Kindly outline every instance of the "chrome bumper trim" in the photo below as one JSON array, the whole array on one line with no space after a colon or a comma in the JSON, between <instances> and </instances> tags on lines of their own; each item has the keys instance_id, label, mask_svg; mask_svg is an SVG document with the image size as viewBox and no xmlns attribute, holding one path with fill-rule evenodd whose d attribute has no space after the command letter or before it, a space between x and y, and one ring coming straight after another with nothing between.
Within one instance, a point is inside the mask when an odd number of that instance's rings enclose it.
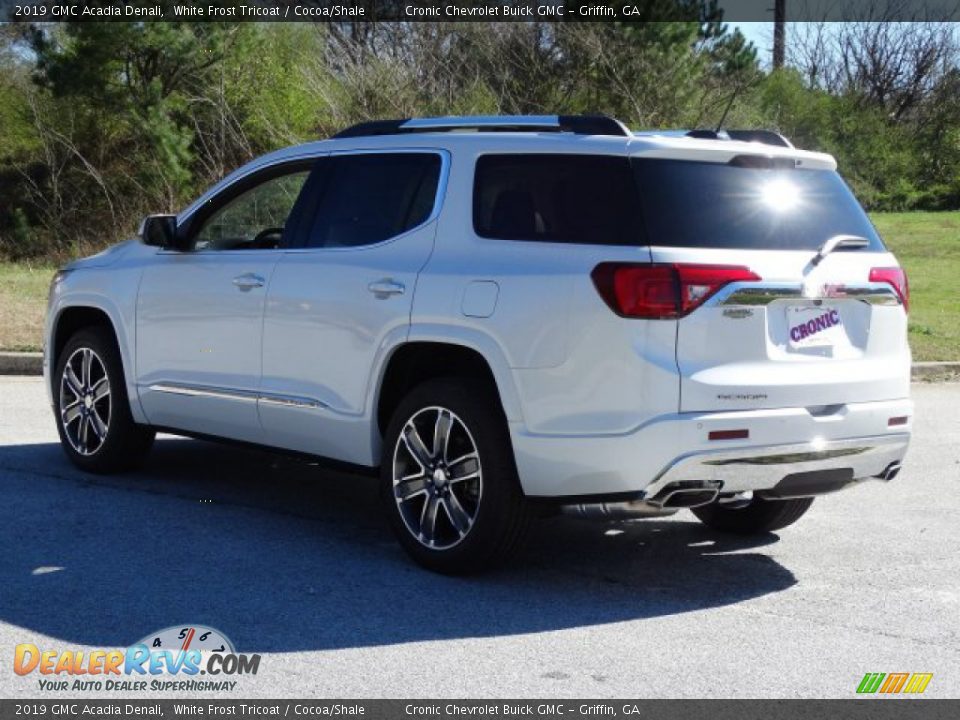
<instances>
[{"instance_id":1,"label":"chrome bumper trim","mask_svg":"<svg viewBox=\"0 0 960 720\"><path fill-rule=\"evenodd\" d=\"M728 306L760 306L769 304L777 300L802 300L815 301L851 299L875 305L886 305L893 306L901 304L900 299L893 287L885 283L870 283L829 286L822 287L812 293L800 283L764 283L734 283L722 289L713 297L707 301L707 305Z\"/></svg>"},{"instance_id":2,"label":"chrome bumper trim","mask_svg":"<svg viewBox=\"0 0 960 720\"><path fill-rule=\"evenodd\" d=\"M880 477L891 464L901 462L908 448L910 435L902 433L840 440L814 440L807 443L735 448L697 453L679 457L661 471L651 484L644 489L647 497L654 496L668 484L680 481L721 481L723 493L765 490L773 488L784 478L792 474L834 469L852 469L854 480Z\"/></svg>"}]
</instances>

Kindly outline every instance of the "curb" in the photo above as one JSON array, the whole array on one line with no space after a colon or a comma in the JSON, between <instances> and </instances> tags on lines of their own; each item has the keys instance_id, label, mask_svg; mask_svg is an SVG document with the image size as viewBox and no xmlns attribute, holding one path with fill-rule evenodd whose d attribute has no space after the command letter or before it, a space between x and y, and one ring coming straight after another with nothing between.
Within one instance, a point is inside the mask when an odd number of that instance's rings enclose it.
<instances>
[{"instance_id":1,"label":"curb","mask_svg":"<svg viewBox=\"0 0 960 720\"><path fill-rule=\"evenodd\" d=\"M917 362L912 365L911 379L914 381L922 381L929 382L960 379L960 362L943 362L937 361L929 362Z\"/></svg>"},{"instance_id":2,"label":"curb","mask_svg":"<svg viewBox=\"0 0 960 720\"><path fill-rule=\"evenodd\" d=\"M38 352L12 352L0 351L0 375L41 375L43 355Z\"/></svg>"},{"instance_id":3,"label":"curb","mask_svg":"<svg viewBox=\"0 0 960 720\"><path fill-rule=\"evenodd\" d=\"M43 354L38 352L12 352L0 351L0 375L41 375ZM913 363L911 377L912 381L924 381L928 382L955 379L960 379L960 362L950 361L938 362L919 362Z\"/></svg>"}]
</instances>

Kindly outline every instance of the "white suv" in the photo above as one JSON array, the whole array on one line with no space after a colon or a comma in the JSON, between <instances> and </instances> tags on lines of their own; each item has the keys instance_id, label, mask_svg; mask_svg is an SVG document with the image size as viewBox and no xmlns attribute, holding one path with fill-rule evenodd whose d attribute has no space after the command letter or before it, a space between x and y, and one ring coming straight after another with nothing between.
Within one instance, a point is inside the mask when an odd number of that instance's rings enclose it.
<instances>
[{"instance_id":1,"label":"white suv","mask_svg":"<svg viewBox=\"0 0 960 720\"><path fill-rule=\"evenodd\" d=\"M892 479L906 451L911 427L906 277L826 155L797 150L781 136L765 131L634 133L606 117L524 116L365 122L334 137L266 155L235 171L178 215L147 217L140 236L58 272L51 290L44 365L63 448L78 467L100 473L130 468L146 455L156 430L251 443L380 469L385 504L400 542L417 561L434 570L462 573L489 565L515 546L537 507L552 506L604 517L662 516L685 506L713 529L765 533L795 522L817 496L868 478Z\"/></svg>"}]
</instances>

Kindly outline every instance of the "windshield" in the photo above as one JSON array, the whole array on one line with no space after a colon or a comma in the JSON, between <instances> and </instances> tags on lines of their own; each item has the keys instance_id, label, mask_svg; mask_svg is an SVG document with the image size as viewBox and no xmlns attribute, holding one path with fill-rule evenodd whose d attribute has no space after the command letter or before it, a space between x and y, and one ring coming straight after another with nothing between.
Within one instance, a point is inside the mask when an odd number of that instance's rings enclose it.
<instances>
[{"instance_id":1,"label":"windshield","mask_svg":"<svg viewBox=\"0 0 960 720\"><path fill-rule=\"evenodd\" d=\"M870 245L860 251L883 251L883 244L862 208L840 176L835 171L752 167L736 163L726 164L692 161L634 158L632 162L638 185L649 244L654 246L705 247L748 249L816 250L830 237L840 234L860 236L868 239Z\"/></svg>"}]
</instances>

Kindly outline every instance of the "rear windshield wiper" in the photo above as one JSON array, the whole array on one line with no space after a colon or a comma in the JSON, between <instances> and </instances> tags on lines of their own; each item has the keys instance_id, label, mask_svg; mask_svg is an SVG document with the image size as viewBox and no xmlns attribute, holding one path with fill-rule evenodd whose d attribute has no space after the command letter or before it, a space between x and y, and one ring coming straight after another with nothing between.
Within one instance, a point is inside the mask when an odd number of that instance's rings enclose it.
<instances>
[{"instance_id":1,"label":"rear windshield wiper","mask_svg":"<svg viewBox=\"0 0 960 720\"><path fill-rule=\"evenodd\" d=\"M839 234L831 237L820 247L811 262L811 266L816 266L823 260L825 256L838 249L843 248L858 248L867 247L870 243L868 239L861 236Z\"/></svg>"}]
</instances>

